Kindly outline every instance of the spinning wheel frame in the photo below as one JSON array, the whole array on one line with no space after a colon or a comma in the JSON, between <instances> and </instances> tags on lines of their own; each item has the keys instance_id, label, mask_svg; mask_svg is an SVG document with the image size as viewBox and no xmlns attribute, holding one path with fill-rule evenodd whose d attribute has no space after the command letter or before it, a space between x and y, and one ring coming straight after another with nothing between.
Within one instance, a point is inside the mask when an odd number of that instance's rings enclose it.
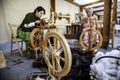
<instances>
[{"instance_id":1,"label":"spinning wheel frame","mask_svg":"<svg viewBox=\"0 0 120 80\"><path fill-rule=\"evenodd\" d=\"M55 31L52 31L48 32L45 38L43 48L43 53L46 63L48 67L49 74L50 74L57 77L62 77L66 75L67 75L71 68L72 61L71 52L68 44L65 38L61 33ZM52 36L54 41L53 43L54 45L51 44L50 39ZM64 65L61 65L61 61L62 61ZM61 54L65 55L63 56L61 56ZM62 49L62 52L61 51Z\"/></svg>"},{"instance_id":2,"label":"spinning wheel frame","mask_svg":"<svg viewBox=\"0 0 120 80\"><path fill-rule=\"evenodd\" d=\"M90 50L92 51L93 51L99 48L102 44L103 40L102 36L100 32L94 29L91 29L93 33L94 32L97 33L99 37L99 41L96 46L91 48ZM90 31L90 29L84 31L83 31L80 36L79 41L80 45L86 50L89 50L88 48L90 47L88 46L86 46L83 42L83 37L85 34L85 33Z\"/></svg>"}]
</instances>

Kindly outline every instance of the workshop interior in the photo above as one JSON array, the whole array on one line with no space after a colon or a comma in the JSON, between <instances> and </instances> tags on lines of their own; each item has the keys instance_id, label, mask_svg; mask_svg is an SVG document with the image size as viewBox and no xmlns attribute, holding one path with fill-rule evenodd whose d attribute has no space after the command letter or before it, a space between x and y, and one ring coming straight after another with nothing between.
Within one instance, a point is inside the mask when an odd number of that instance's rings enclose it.
<instances>
[{"instance_id":1,"label":"workshop interior","mask_svg":"<svg viewBox=\"0 0 120 80\"><path fill-rule=\"evenodd\" d=\"M0 0L0 58L0 80L120 80L120 0Z\"/></svg>"}]
</instances>

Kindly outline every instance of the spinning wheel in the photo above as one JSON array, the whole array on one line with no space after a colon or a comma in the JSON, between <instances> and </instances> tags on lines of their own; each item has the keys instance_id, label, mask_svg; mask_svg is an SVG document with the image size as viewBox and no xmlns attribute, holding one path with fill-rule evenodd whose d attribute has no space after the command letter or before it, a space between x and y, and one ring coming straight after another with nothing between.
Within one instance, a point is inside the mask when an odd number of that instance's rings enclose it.
<instances>
[{"instance_id":1,"label":"spinning wheel","mask_svg":"<svg viewBox=\"0 0 120 80\"><path fill-rule=\"evenodd\" d=\"M61 33L53 31L51 31L47 33L44 43L43 48L43 53L46 63L48 67L49 74L50 74L58 78L62 77L66 75L67 75L71 68L72 60L71 53L68 43L65 38Z\"/></svg>"},{"instance_id":2,"label":"spinning wheel","mask_svg":"<svg viewBox=\"0 0 120 80\"><path fill-rule=\"evenodd\" d=\"M79 41L80 45L86 50L91 50L92 51L99 48L102 44L103 38L102 40L102 36L100 32L94 29L90 29L86 30L81 33L81 35ZM88 39L84 39L84 38L86 34L88 34L87 38ZM92 45L91 49L89 49L90 44L89 46L90 42ZM88 42L88 46L86 43L83 42L87 41ZM91 33L93 34L90 34L89 35L90 31L91 30ZM90 37L91 35L91 39ZM95 39L96 37L96 41ZM96 34L96 35L95 36L95 34ZM94 45L94 43L95 43L95 44Z\"/></svg>"},{"instance_id":3,"label":"spinning wheel","mask_svg":"<svg viewBox=\"0 0 120 80\"><path fill-rule=\"evenodd\" d=\"M33 49L37 50L41 48L42 47L43 39L43 33L42 29L36 28L34 29L33 30L30 35L30 42Z\"/></svg>"}]
</instances>

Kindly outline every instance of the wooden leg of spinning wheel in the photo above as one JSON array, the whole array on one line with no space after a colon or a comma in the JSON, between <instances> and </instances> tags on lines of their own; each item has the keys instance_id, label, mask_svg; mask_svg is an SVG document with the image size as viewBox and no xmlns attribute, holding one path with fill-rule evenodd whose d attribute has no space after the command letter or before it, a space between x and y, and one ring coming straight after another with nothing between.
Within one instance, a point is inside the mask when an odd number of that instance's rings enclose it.
<instances>
[{"instance_id":1,"label":"wooden leg of spinning wheel","mask_svg":"<svg viewBox=\"0 0 120 80\"><path fill-rule=\"evenodd\" d=\"M61 80L61 77L58 77L57 80Z\"/></svg>"},{"instance_id":2,"label":"wooden leg of spinning wheel","mask_svg":"<svg viewBox=\"0 0 120 80\"><path fill-rule=\"evenodd\" d=\"M36 61L38 59L38 55L37 50L35 50L36 54Z\"/></svg>"}]
</instances>

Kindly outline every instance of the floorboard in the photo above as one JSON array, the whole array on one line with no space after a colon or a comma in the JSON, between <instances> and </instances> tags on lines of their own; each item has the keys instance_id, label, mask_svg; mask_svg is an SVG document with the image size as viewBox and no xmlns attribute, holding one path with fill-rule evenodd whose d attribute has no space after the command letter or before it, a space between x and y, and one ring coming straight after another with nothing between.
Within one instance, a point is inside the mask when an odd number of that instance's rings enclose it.
<instances>
[{"instance_id":1,"label":"floorboard","mask_svg":"<svg viewBox=\"0 0 120 80\"><path fill-rule=\"evenodd\" d=\"M33 63L34 59L28 59L24 56L25 57L20 57L20 54L17 52L15 52L12 56L10 53L10 42L5 43L1 44L0 45L0 50L3 52L7 62L7 67L2 69L0 69L0 80L25 80L27 75L33 72L41 72L40 69L36 68L33 68L32 65L32 61ZM110 51L117 48L117 46L120 46L120 32L119 34L115 34L114 48L110 47L106 50L107 49L104 49L100 48L99 51L105 52ZM17 48L16 44L15 46L14 44L14 49ZM25 43L23 49L24 51L25 49ZM24 53L25 55L25 50Z\"/></svg>"}]
</instances>

